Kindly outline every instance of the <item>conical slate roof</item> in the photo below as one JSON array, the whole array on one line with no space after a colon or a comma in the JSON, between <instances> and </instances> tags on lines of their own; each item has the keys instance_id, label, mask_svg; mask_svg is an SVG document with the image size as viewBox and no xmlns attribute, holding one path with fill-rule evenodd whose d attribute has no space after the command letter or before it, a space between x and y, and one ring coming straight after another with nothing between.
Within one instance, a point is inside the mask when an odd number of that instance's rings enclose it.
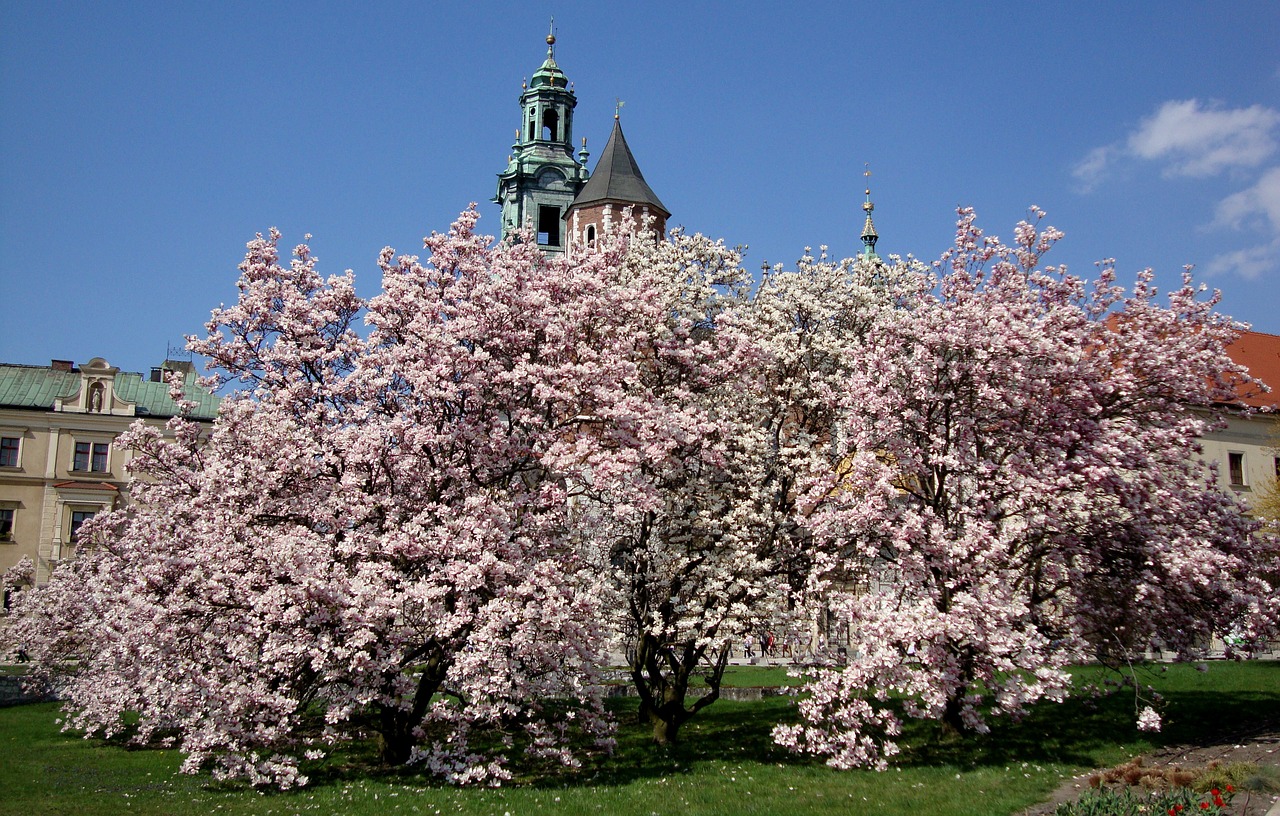
<instances>
[{"instance_id":1,"label":"conical slate roof","mask_svg":"<svg viewBox=\"0 0 1280 816\"><path fill-rule=\"evenodd\" d=\"M573 202L574 208L595 203L609 202L640 205L646 205L666 216L671 215L646 182L625 140L619 120L615 117L615 124L603 153L588 181Z\"/></svg>"}]
</instances>

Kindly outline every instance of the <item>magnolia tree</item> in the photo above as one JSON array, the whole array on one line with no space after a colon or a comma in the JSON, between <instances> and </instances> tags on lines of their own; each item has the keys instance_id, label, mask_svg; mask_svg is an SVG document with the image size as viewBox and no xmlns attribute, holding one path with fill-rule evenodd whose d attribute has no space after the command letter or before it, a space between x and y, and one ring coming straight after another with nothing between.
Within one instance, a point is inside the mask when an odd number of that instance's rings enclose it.
<instances>
[{"instance_id":1,"label":"magnolia tree","mask_svg":"<svg viewBox=\"0 0 1280 816\"><path fill-rule=\"evenodd\" d=\"M1273 543L1259 537L1234 497L1218 492L1210 467L1199 460L1197 437L1216 424L1215 407L1234 398L1233 380L1246 376L1223 351L1238 329L1187 281L1160 306L1148 272L1127 295L1117 286L1109 263L1092 285L1040 261L1060 233L1023 222L1011 247L978 231L972 212L962 211L956 243L925 280L899 289L898 308L882 311L853 353L849 379L839 391L836 441L841 461L858 476L841 487L847 499L820 507L806 519L816 536L847 540L848 549L815 572L814 580L840 604L853 632L853 655L847 668L817 672L800 707L803 723L775 729L782 744L824 756L835 766L884 765L901 726L896 712L942 720L951 729L985 731L987 716L1022 713L1033 700L1063 698L1071 681L1064 666L1090 651L1114 663L1157 641L1186 655L1229 626L1259 638L1276 615L1276 594L1256 570L1276 556ZM848 582L851 563L872 580ZM1155 711L1147 711L1142 725L1156 727Z\"/></svg>"},{"instance_id":2,"label":"magnolia tree","mask_svg":"<svg viewBox=\"0 0 1280 816\"><path fill-rule=\"evenodd\" d=\"M600 433L607 446L630 454L626 478L594 485L587 504L597 510L595 527L601 570L610 577L606 605L639 696L641 718L651 723L658 743L676 741L681 724L717 699L731 640L763 617L761 576L760 554L752 551L739 497L760 474L753 472L759 431L750 423L756 351L725 311L749 281L735 252L702 237L675 232L670 243L635 239L623 269L645 297L646 316L627 352L629 373L620 384L624 398L601 417ZM687 706L686 694L695 671L706 675L710 692Z\"/></svg>"},{"instance_id":3,"label":"magnolia tree","mask_svg":"<svg viewBox=\"0 0 1280 816\"><path fill-rule=\"evenodd\" d=\"M285 787L305 782L306 763L352 735L375 734L387 764L415 764L455 782L500 782L512 753L574 766L579 750L610 747L598 675L607 645L622 651L656 742L675 741L684 722L716 699L732 645L748 633L808 625L816 608L838 610L851 631L849 665L813 674L799 724L776 729L779 742L842 766L883 763L894 751L900 710L963 730L1067 692L1066 663L1090 650L1114 662L1155 640L1185 653L1227 626L1258 638L1277 616L1272 546L1213 481L1194 444L1243 375L1222 352L1236 328L1187 282L1161 307L1147 274L1126 294L1107 265L1092 286L1040 261L1058 233L1022 223L1013 247L982 235L964 212L955 248L934 267L803 258L796 271L770 273L754 288L735 251L696 235L657 241L613 234L568 259L546 260L532 240L492 246L468 210L447 234L427 238L428 261L382 253L383 292L367 302L356 296L350 273L322 280L305 245L283 266L275 232L248 245L237 304L215 311L207 336L189 344L239 387L210 429L178 418L166 433L138 424L118 441L133 452L132 507L88 522L86 552L22 598L6 637L27 647L38 679L63 674L70 728L181 746L186 767ZM700 673L711 693L690 703L686 692Z\"/></svg>"},{"instance_id":4,"label":"magnolia tree","mask_svg":"<svg viewBox=\"0 0 1280 816\"><path fill-rule=\"evenodd\" d=\"M3 611L7 611L11 605L16 604L17 593L33 585L33 580L35 571L34 564L29 557L23 556L17 563L7 569L0 576L0 594L3 598Z\"/></svg>"},{"instance_id":5,"label":"magnolia tree","mask_svg":"<svg viewBox=\"0 0 1280 816\"><path fill-rule=\"evenodd\" d=\"M648 311L635 344L625 350L632 369L621 386L627 397L600 418L609 447L634 449L628 479L608 481L615 491L595 490L583 504L597 507L596 536L603 569L612 577L606 600L640 700L640 718L652 725L656 743L677 741L681 726L716 699L731 650L749 634L807 628L806 582L815 565L841 551L843 538L815 534L800 516L848 499L838 486L857 475L842 467L830 444L839 390L855 357L851 353L879 310L894 308L878 269L805 256L796 271L771 275L752 291L738 253L704 238L674 233L669 242L632 241L622 267L634 290L646 292ZM689 702L686 694L695 675L704 677L709 692Z\"/></svg>"},{"instance_id":6,"label":"magnolia tree","mask_svg":"<svg viewBox=\"0 0 1280 816\"><path fill-rule=\"evenodd\" d=\"M477 216L471 209L447 233L425 239L430 262L382 253L383 292L365 304L354 292L350 274L322 280L305 245L282 267L275 233L249 244L237 304L214 312L208 337L189 344L244 389L226 400L211 430L176 419L171 440L140 424L118 440L133 453L133 509L97 517L89 530L96 545L33 593L12 633L46 672L67 671L68 725L90 733L177 744L187 755L185 770L212 765L216 773L284 787L305 782L301 765L352 734L377 734L385 762L416 764L455 782L501 781L509 752L572 766L575 748L610 745L596 674L601 642L597 565L580 554L588 549L571 493L629 470L625 455L600 445L591 431L622 375L614 346L635 340L626 317L641 300L617 279L618 257L598 253L573 265L547 261L532 241L496 247L472 230ZM372 330L365 339L353 329L362 312Z\"/></svg>"}]
</instances>

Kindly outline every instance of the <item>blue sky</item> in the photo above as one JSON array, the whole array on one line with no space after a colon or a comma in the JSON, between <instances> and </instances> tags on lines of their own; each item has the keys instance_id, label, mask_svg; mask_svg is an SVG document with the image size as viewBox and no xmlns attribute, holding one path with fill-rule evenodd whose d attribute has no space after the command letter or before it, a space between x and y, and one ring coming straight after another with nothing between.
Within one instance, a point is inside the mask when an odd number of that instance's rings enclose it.
<instances>
[{"instance_id":1,"label":"blue sky","mask_svg":"<svg viewBox=\"0 0 1280 816\"><path fill-rule=\"evenodd\" d=\"M0 361L36 364L101 356L127 370L147 370L187 333L200 332L212 306L235 299L236 266L253 234L277 226L290 246L309 232L322 271L355 270L362 294L378 289L377 253L384 245L417 254L424 234L443 229L471 201L480 202L483 228L496 229L498 207L490 202L519 120L519 84L542 63L549 16L556 16L558 62L578 92L575 131L599 157L618 97L630 147L676 224L749 247L746 264L793 263L807 244L847 256L859 250L864 163L870 163L881 252L934 258L950 243L957 205L973 205L987 231L1006 237L1031 204L1067 234L1050 258L1086 275L1099 258L1116 257L1123 280L1150 265L1167 289L1188 263L1224 295L1223 310L1261 331L1280 331L1280 3L773 3L591 4L569 3L69 3L8 0L0 12Z\"/></svg>"}]
</instances>

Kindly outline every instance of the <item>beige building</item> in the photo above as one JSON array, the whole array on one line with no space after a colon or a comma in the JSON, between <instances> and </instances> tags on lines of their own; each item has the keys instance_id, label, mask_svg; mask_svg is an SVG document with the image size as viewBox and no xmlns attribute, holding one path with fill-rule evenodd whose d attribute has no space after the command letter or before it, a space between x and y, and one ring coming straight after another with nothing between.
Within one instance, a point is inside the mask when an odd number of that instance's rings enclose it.
<instances>
[{"instance_id":1,"label":"beige building","mask_svg":"<svg viewBox=\"0 0 1280 816\"><path fill-rule=\"evenodd\" d=\"M146 376L119 370L100 357L77 367L69 361L53 361L50 366L0 365L0 573L27 557L35 563L37 584L47 581L54 566L74 555L77 530L92 515L127 504L125 465L129 454L115 446L116 437L139 419L159 427L179 412L163 379L167 371L180 372L188 383L187 398L198 403L192 417L209 422L216 415L219 398L196 387L192 363L169 360Z\"/></svg>"},{"instance_id":2,"label":"beige building","mask_svg":"<svg viewBox=\"0 0 1280 816\"><path fill-rule=\"evenodd\" d=\"M1254 498L1270 487L1280 475L1280 390L1280 336L1249 331L1244 333L1227 350L1235 362L1248 368L1251 375L1274 388L1268 393L1254 387L1242 388L1239 395L1240 402L1255 410L1251 413L1232 413L1224 429L1206 435L1202 440L1205 460L1219 463L1219 483L1224 490L1231 490L1252 503Z\"/></svg>"}]
</instances>

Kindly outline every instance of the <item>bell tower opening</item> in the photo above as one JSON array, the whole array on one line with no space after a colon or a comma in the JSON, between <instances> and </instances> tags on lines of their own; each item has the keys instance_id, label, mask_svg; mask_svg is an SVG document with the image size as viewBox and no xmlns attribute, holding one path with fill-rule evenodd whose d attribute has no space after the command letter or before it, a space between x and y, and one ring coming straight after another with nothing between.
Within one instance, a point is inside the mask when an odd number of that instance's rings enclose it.
<instances>
[{"instance_id":1,"label":"bell tower opening","mask_svg":"<svg viewBox=\"0 0 1280 816\"><path fill-rule=\"evenodd\" d=\"M542 128L542 138L548 141L558 141L558 117L557 112L553 109L548 109L543 113Z\"/></svg>"},{"instance_id":2,"label":"bell tower opening","mask_svg":"<svg viewBox=\"0 0 1280 816\"><path fill-rule=\"evenodd\" d=\"M560 233L561 221L561 213L559 207L540 205L538 209L538 222L537 226L538 240L539 245L561 247Z\"/></svg>"}]
</instances>

